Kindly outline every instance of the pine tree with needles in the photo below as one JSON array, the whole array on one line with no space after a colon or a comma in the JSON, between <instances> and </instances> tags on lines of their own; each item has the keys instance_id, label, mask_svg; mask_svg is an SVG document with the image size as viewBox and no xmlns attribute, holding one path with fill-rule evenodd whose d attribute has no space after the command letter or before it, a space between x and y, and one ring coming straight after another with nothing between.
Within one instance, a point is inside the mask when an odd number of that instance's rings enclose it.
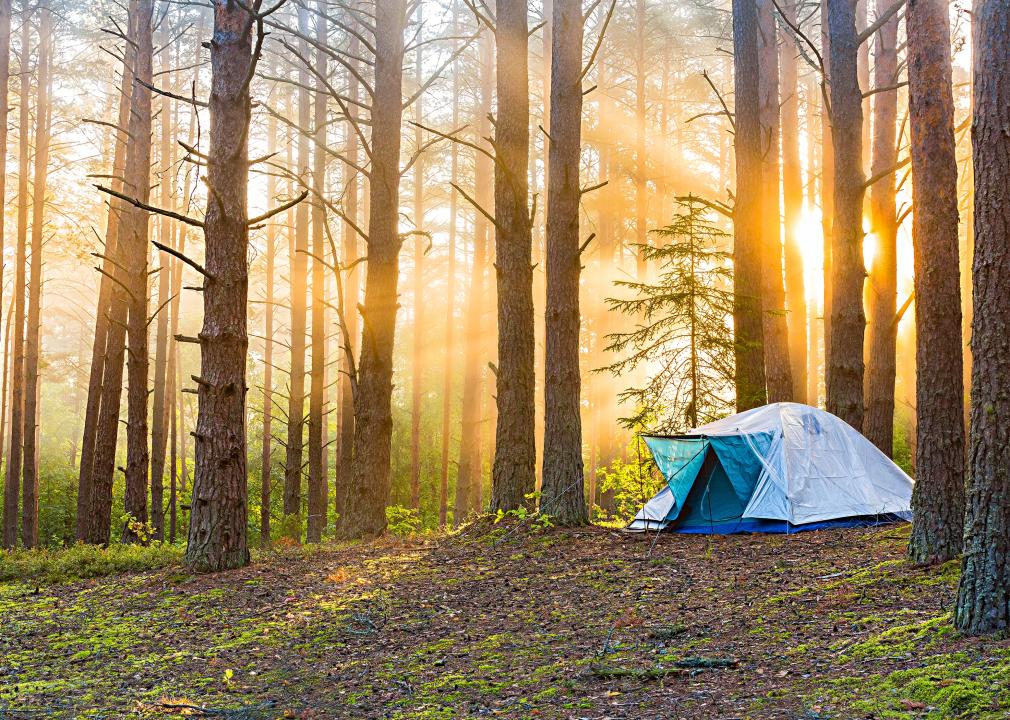
<instances>
[{"instance_id":1,"label":"pine tree with needles","mask_svg":"<svg viewBox=\"0 0 1010 720\"><path fill-rule=\"evenodd\" d=\"M709 210L701 199L691 196L678 200L679 210L670 225L652 232L660 241L640 248L660 271L655 282L619 281L614 284L631 292L629 298L607 298L611 309L638 321L632 330L608 335L608 350L622 357L604 369L620 377L642 370L648 372L642 383L622 391L620 400L633 408L632 414L621 421L629 429L641 429L646 421L652 431L674 432L694 427L729 412L734 400L734 348L731 324L733 303L730 235L708 219Z\"/></svg>"}]
</instances>

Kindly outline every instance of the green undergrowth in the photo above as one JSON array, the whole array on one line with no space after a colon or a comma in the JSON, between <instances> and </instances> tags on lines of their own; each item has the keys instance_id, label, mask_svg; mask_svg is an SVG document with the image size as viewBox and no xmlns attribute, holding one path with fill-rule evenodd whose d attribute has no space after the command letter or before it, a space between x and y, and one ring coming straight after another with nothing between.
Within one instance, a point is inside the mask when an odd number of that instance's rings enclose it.
<instances>
[{"instance_id":1,"label":"green undergrowth","mask_svg":"<svg viewBox=\"0 0 1010 720\"><path fill-rule=\"evenodd\" d=\"M159 569L174 565L181 561L183 550L181 546L154 543L147 546L114 544L104 548L92 545L78 544L64 549L51 549L0 551L0 582L20 582L28 584L56 584L129 572L147 571Z\"/></svg>"}]
</instances>

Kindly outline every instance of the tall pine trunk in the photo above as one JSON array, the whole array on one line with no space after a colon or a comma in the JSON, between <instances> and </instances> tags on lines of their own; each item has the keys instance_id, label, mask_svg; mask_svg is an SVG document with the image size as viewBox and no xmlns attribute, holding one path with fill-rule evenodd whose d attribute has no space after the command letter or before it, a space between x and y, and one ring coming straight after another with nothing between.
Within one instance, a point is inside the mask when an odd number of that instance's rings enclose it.
<instances>
[{"instance_id":1,"label":"tall pine trunk","mask_svg":"<svg viewBox=\"0 0 1010 720\"><path fill-rule=\"evenodd\" d=\"M973 5L974 116L972 138L975 192L974 215L973 306L971 420L963 563L953 623L963 632L973 635L1007 630L1010 625L1010 562L1010 504L1006 501L1010 493L1010 427L1005 420L1010 414L1010 307L1006 302L1010 290L1010 190L1010 138L1006 131L1006 100L1010 95L1010 6L1003 0L978 0Z\"/></svg>"},{"instance_id":2,"label":"tall pine trunk","mask_svg":"<svg viewBox=\"0 0 1010 720\"><path fill-rule=\"evenodd\" d=\"M51 112L49 101L52 49L52 31L51 12L46 4L40 2L39 45L38 50L35 146L32 215L32 238L28 292L27 326L25 348L25 422L22 495L22 542L27 549L38 546L39 480L39 449L38 445L40 370L40 335L45 208L50 142L50 124Z\"/></svg>"},{"instance_id":3,"label":"tall pine trunk","mask_svg":"<svg viewBox=\"0 0 1010 720\"><path fill-rule=\"evenodd\" d=\"M896 239L897 233L895 183L893 168L897 160L896 131L897 107L897 90L886 90L873 94L873 124L871 178L883 174L868 190L870 231L875 237L877 251L868 274L868 341L865 398L864 435L890 458L893 452L893 431L896 367L897 254ZM899 20L895 15L875 34L874 57L874 84L877 89L892 86L898 81L897 33ZM887 9L883 6L891 0L877 0L878 15Z\"/></svg>"},{"instance_id":4,"label":"tall pine trunk","mask_svg":"<svg viewBox=\"0 0 1010 720\"><path fill-rule=\"evenodd\" d=\"M959 256L957 164L954 130L954 115L948 2L941 0L911 0L906 11L913 194L913 234L915 271L917 444L915 457L916 479L912 499L913 525L909 545L910 559L919 563L945 562L961 554L964 511L964 444Z\"/></svg>"},{"instance_id":5,"label":"tall pine trunk","mask_svg":"<svg viewBox=\"0 0 1010 720\"><path fill-rule=\"evenodd\" d=\"M495 127L495 185L496 271L498 294L498 337L496 450L493 464L491 511L510 511L531 503L527 498L534 490L536 474L534 336L532 241L527 179L529 151L528 42L527 3L516 0L502 0L498 4L496 36L498 112Z\"/></svg>"},{"instance_id":6,"label":"tall pine trunk","mask_svg":"<svg viewBox=\"0 0 1010 720\"><path fill-rule=\"evenodd\" d=\"M11 405L9 449L5 480L3 531L3 548L14 549L17 543L19 501L22 472L24 425L25 305L28 219L31 117L30 99L31 74L23 70L20 74L19 145L19 168L17 226L17 242L15 254L14 299L14 328L11 352ZM31 43L30 7L25 9L22 21L22 44L20 60L22 69L27 69L30 63Z\"/></svg>"},{"instance_id":7,"label":"tall pine trunk","mask_svg":"<svg viewBox=\"0 0 1010 720\"><path fill-rule=\"evenodd\" d=\"M827 409L857 429L862 429L863 407L863 355L865 320L863 305L863 282L865 273L862 253L863 239L862 212L865 180L862 168L862 135L863 129L862 94L858 81L858 41L853 3L831 0L828 4L828 23L830 39L830 97L834 168L834 207L832 228L830 349L827 359Z\"/></svg>"},{"instance_id":8,"label":"tall pine trunk","mask_svg":"<svg viewBox=\"0 0 1010 720\"><path fill-rule=\"evenodd\" d=\"M545 373L545 424L541 510L561 525L580 525L589 522L585 498L581 411L579 279L581 271L579 220L581 194L580 175L582 102L582 52L584 25L580 0L553 0L552 70L546 234L547 240L547 285Z\"/></svg>"},{"instance_id":9,"label":"tall pine trunk","mask_svg":"<svg viewBox=\"0 0 1010 720\"><path fill-rule=\"evenodd\" d=\"M779 50L781 110L782 179L784 233L785 301L790 371L792 382L792 400L803 403L808 402L807 387L807 313L803 267L803 241L800 228L803 205L803 182L800 155L800 143L798 63L799 47L790 35L786 35ZM789 0L782 8L792 22L796 21L796 0Z\"/></svg>"},{"instance_id":10,"label":"tall pine trunk","mask_svg":"<svg viewBox=\"0 0 1010 720\"><path fill-rule=\"evenodd\" d=\"M318 79L313 97L314 129L315 136L313 150L313 183L317 197L312 206L312 300L311 363L308 438L309 464L307 542L319 543L327 524L328 493L325 462L325 432L327 416L325 404L327 327L325 307L325 263L326 210L320 198L325 198L326 166L327 105L329 95ZM327 40L327 21L321 13L316 16L316 42L325 47ZM327 77L327 53L318 51L315 57L315 72Z\"/></svg>"},{"instance_id":11,"label":"tall pine trunk","mask_svg":"<svg viewBox=\"0 0 1010 720\"><path fill-rule=\"evenodd\" d=\"M247 543L247 495L245 406L246 386L248 267L248 150L247 146L251 112L249 86L254 70L250 13L232 0L214 0L214 41L211 45L210 145L208 153L208 186L213 199L209 200L204 223L206 274L204 281L204 322L200 333L201 365L198 386L199 412L196 431L196 460L186 564L199 571L215 571L238 567L249 563ZM261 3L255 2L251 7L257 11Z\"/></svg>"},{"instance_id":12,"label":"tall pine trunk","mask_svg":"<svg viewBox=\"0 0 1010 720\"><path fill-rule=\"evenodd\" d=\"M147 506L149 462L148 437L148 256L148 212L130 205L125 211L130 219L120 225L128 231L119 237L125 259L123 276L127 283L128 313L127 337L128 341L127 368L128 385L126 434L127 440L124 511L132 519L144 524L149 520ZM132 92L129 132L135 151L127 159L125 192L144 203L148 201L150 189L152 110L150 85L152 81L153 39L152 34L153 0L139 0L134 38L136 44L135 79ZM142 539L130 526L129 520L123 528L122 537L124 542L133 542Z\"/></svg>"},{"instance_id":13,"label":"tall pine trunk","mask_svg":"<svg viewBox=\"0 0 1010 720\"><path fill-rule=\"evenodd\" d=\"M781 237L780 200L780 123L777 32L775 13L771 0L758 0L759 108L761 127L761 187L762 195L761 226L762 250L762 311L765 372L769 402L786 402L793 400L793 391L788 340L788 333L783 280L783 247Z\"/></svg>"},{"instance_id":14,"label":"tall pine trunk","mask_svg":"<svg viewBox=\"0 0 1010 720\"><path fill-rule=\"evenodd\" d=\"M418 510L420 506L422 411L422 397L425 372L424 353L426 330L423 295L425 291L424 274L424 244L422 236L412 236L413 249L413 331L410 394L410 507ZM414 164L413 183L413 221L415 231L421 232L425 230L424 185L424 157L418 157ZM423 45L415 50L415 81L419 89L422 83L423 65ZM419 95L414 106L414 115L417 123L424 123L423 97ZM420 148L423 140L421 127L415 127L414 141L416 148ZM423 26L422 4L417 2L417 25ZM440 525L444 525L444 516L440 516Z\"/></svg>"},{"instance_id":15,"label":"tall pine trunk","mask_svg":"<svg viewBox=\"0 0 1010 720\"><path fill-rule=\"evenodd\" d=\"M378 0L376 8L376 40L375 79L371 110L371 167L369 179L369 215L366 272L357 390L354 397L354 443L351 484L348 495L347 514L340 533L348 537L363 537L380 534L386 526L385 508L390 492L392 416L391 409L393 359L401 237L398 226L404 42L407 9L404 0Z\"/></svg>"},{"instance_id":16,"label":"tall pine trunk","mask_svg":"<svg viewBox=\"0 0 1010 720\"><path fill-rule=\"evenodd\" d=\"M766 401L763 343L762 284L762 191L761 130L759 107L759 89L758 14L755 0L733 0L732 9L734 44L736 187L736 197L734 209L734 307L736 408L742 411L763 405Z\"/></svg>"}]
</instances>

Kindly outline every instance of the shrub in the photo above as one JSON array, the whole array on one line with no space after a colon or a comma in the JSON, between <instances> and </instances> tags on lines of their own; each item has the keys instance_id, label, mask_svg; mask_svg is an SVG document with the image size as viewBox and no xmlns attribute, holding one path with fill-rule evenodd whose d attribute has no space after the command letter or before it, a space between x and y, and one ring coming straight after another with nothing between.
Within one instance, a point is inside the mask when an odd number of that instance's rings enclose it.
<instances>
[{"instance_id":1,"label":"shrub","mask_svg":"<svg viewBox=\"0 0 1010 720\"><path fill-rule=\"evenodd\" d=\"M179 546L154 543L148 546L113 544L106 548L91 545L77 544L64 549L52 550L48 549L0 551L0 582L19 582L41 584L59 583L123 573L153 570L177 564L181 559L183 549Z\"/></svg>"},{"instance_id":2,"label":"shrub","mask_svg":"<svg viewBox=\"0 0 1010 720\"><path fill-rule=\"evenodd\" d=\"M387 531L391 534L400 537L404 537L416 533L420 527L421 523L417 510L408 508L398 505L387 506L385 510L387 522Z\"/></svg>"}]
</instances>

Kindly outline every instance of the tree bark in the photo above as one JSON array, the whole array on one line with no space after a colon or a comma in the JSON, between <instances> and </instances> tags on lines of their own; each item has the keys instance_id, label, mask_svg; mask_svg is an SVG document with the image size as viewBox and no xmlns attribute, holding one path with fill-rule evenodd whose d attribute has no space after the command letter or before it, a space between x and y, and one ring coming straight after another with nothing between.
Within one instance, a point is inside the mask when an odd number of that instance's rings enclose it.
<instances>
[{"instance_id":1,"label":"tree bark","mask_svg":"<svg viewBox=\"0 0 1010 720\"><path fill-rule=\"evenodd\" d=\"M821 166L820 170L821 184L821 218L823 239L822 278L823 289L822 298L822 317L823 363L825 398L830 374L832 299L833 272L832 267L832 260L834 213L834 182L835 170L834 145L830 109L830 87L828 81L831 74L831 38L828 19L829 0L821 0L820 8L821 32L821 53L824 65L820 81L821 131Z\"/></svg>"},{"instance_id":2,"label":"tree bark","mask_svg":"<svg viewBox=\"0 0 1010 720\"><path fill-rule=\"evenodd\" d=\"M424 253L425 243L420 235L410 238L413 245L413 333L411 366L410 445L410 507L416 510L420 508L422 409L422 390L425 373L424 363L425 329L426 324L423 297L425 291L424 274ZM418 157L414 164L413 183L413 221L415 230L420 232L425 230L424 184L424 157ZM415 81L419 88L423 81L423 46L419 45L415 52ZM414 106L414 115L418 123L424 123L423 97L419 95ZM420 148L423 141L421 128L415 127L414 141L416 148ZM417 25L423 26L423 3L417 2ZM444 515L440 514L440 526L444 524Z\"/></svg>"},{"instance_id":3,"label":"tree bark","mask_svg":"<svg viewBox=\"0 0 1010 720\"><path fill-rule=\"evenodd\" d=\"M827 409L857 429L862 429L863 407L863 354L865 323L863 304L863 281L865 273L862 251L863 240L862 211L865 181L862 166L862 96L858 81L858 43L853 2L831 0L828 4L828 22L830 38L830 92L832 137L834 152L834 217L832 225L832 269L830 351L828 356Z\"/></svg>"},{"instance_id":4,"label":"tree bark","mask_svg":"<svg viewBox=\"0 0 1010 720\"><path fill-rule=\"evenodd\" d=\"M761 212L762 262L762 311L765 372L769 402L787 402L793 400L793 394L783 276L783 253L780 205L780 105L777 31L775 13L771 0L758 0L759 106L761 129L761 174L762 208Z\"/></svg>"},{"instance_id":5,"label":"tree bark","mask_svg":"<svg viewBox=\"0 0 1010 720\"><path fill-rule=\"evenodd\" d=\"M498 340L496 449L493 466L491 512L508 511L532 504L527 498L534 490L536 477L534 337L532 242L527 174L529 153L528 42L527 3L516 0L501 0L498 4L496 36L497 72L497 96L495 186L496 268L498 294Z\"/></svg>"},{"instance_id":6,"label":"tree bark","mask_svg":"<svg viewBox=\"0 0 1010 720\"><path fill-rule=\"evenodd\" d=\"M917 437L915 461L916 477L912 500L913 528L909 543L909 558L918 563L946 562L961 553L964 511L964 471L965 453L963 411L957 174L948 2L941 0L910 0L906 11L913 194L913 229L916 311L916 395Z\"/></svg>"},{"instance_id":7,"label":"tree bark","mask_svg":"<svg viewBox=\"0 0 1010 720\"><path fill-rule=\"evenodd\" d=\"M295 210L293 251L290 258L290 302L291 314L290 365L283 507L284 519L284 533L291 539L300 541L302 529L301 503L305 415L305 378L307 291L310 213L308 204L302 202ZM309 70L303 65L298 70L298 126L300 130L297 146L298 176L308 178L310 165L309 130L311 122L309 88L311 81ZM303 57L308 57L309 11L307 6L299 5L297 12L300 37L299 50Z\"/></svg>"},{"instance_id":8,"label":"tree bark","mask_svg":"<svg viewBox=\"0 0 1010 720\"><path fill-rule=\"evenodd\" d=\"M482 475L481 450L485 336L484 312L487 254L490 225L481 212L475 212L473 228L473 256L466 304L468 310L464 330L464 374L461 407L461 427L454 516L454 524L458 525L473 511L479 512ZM475 122L480 137L488 137L491 131L488 115L491 111L494 88L493 37L488 33L480 40L480 97ZM492 160L478 152L474 159L474 197L483 208L490 209L492 202Z\"/></svg>"},{"instance_id":9,"label":"tree bark","mask_svg":"<svg viewBox=\"0 0 1010 720\"><path fill-rule=\"evenodd\" d=\"M1003 631L1010 625L1010 517L1010 477L1005 470L1010 464L1010 427L1005 420L1010 414L1010 308L1005 301L1010 291L1010 276L1006 271L1010 258L1010 138L1007 134L1007 99L1010 95L1010 7L1002 0L979 0L973 4L974 115L972 137L975 192L974 217L973 303L971 423L963 561L954 619L957 629L973 635Z\"/></svg>"},{"instance_id":10,"label":"tree bark","mask_svg":"<svg viewBox=\"0 0 1010 720\"><path fill-rule=\"evenodd\" d=\"M249 87L258 57L252 53L252 20L250 12L231 0L214 0L214 41L211 45L210 145L208 153L208 185L210 191L204 227L206 267L203 326L200 333L201 365L198 387L199 412L196 433L196 460L186 564L197 571L216 571L243 566L249 562L247 543L247 495L245 405L246 387L248 268L248 229L247 206L248 182L248 138L251 110ZM250 9L257 13L261 3L257 0Z\"/></svg>"},{"instance_id":11,"label":"tree bark","mask_svg":"<svg viewBox=\"0 0 1010 720\"><path fill-rule=\"evenodd\" d=\"M271 543L271 517L272 459L273 442L272 435L273 412L274 316L277 231L278 224L272 221L266 228L265 270L264 343L263 410L261 436L260 495L260 548L268 548ZM278 121L272 114L267 120L267 153L276 151L277 143ZM267 197L272 201L277 195L277 178L272 174L267 177Z\"/></svg>"},{"instance_id":12,"label":"tree bark","mask_svg":"<svg viewBox=\"0 0 1010 720\"><path fill-rule=\"evenodd\" d=\"M792 400L802 403L809 402L807 390L807 312L803 268L803 239L800 233L800 225L803 207L803 183L799 141L800 135L799 110L798 58L799 48L796 42L786 33L780 49L782 174L783 212L784 222L785 303L790 371L792 382ZM797 21L796 0L789 0L782 8L792 22Z\"/></svg>"},{"instance_id":13,"label":"tree bark","mask_svg":"<svg viewBox=\"0 0 1010 720\"><path fill-rule=\"evenodd\" d=\"M125 211L130 219L120 225L128 231L119 237L125 260L123 277L128 285L127 368L128 385L126 434L127 440L124 511L132 519L145 524L148 520L148 484L149 462L148 437L148 275L148 212L130 205ZM153 50L153 0L139 0L136 29L133 37L136 44L135 80L132 91L129 131L135 151L127 155L126 192L146 204L150 193L150 180L152 119L151 94ZM123 528L122 536L123 542L136 542L142 539L132 530L128 519Z\"/></svg>"},{"instance_id":14,"label":"tree bark","mask_svg":"<svg viewBox=\"0 0 1010 720\"><path fill-rule=\"evenodd\" d=\"M3 531L3 547L9 550L17 546L19 501L23 453L24 423L25 305L28 220L31 115L29 102L31 77L29 73L21 72L20 77L18 210L17 215L17 243L15 255L14 301L14 330L12 346L11 383L11 410L9 448L5 479ZM26 69L30 64L31 42L30 7L23 10L21 62Z\"/></svg>"},{"instance_id":15,"label":"tree bark","mask_svg":"<svg viewBox=\"0 0 1010 720\"><path fill-rule=\"evenodd\" d=\"M11 0L0 0L0 152L6 160L8 148L8 134L11 36L11 23L12 15ZM6 417L6 404L7 398L6 385L8 378L6 367L9 361L8 346L9 331L5 330L4 348L3 391L0 401L4 408L0 415L0 464L2 464L3 446L6 435L4 424ZM0 173L0 200L6 203L7 178L5 173ZM6 547L6 522L0 519L0 547ZM5 237L4 223L0 223L0 257L3 256ZM3 288L0 282L0 312L2 312L3 300ZM6 328L10 327L10 318L8 313ZM6 505L3 516L6 517Z\"/></svg>"},{"instance_id":16,"label":"tree bark","mask_svg":"<svg viewBox=\"0 0 1010 720\"><path fill-rule=\"evenodd\" d=\"M391 412L392 374L400 251L402 240L398 232L398 224L404 42L407 9L404 0L378 0L376 8L376 31L375 83L371 109L371 170L369 180L369 216L365 289L362 309L362 329L357 388L354 398L354 443L351 486L348 495L347 515L340 534L349 537L365 537L380 534L386 527L385 509L390 490L392 416Z\"/></svg>"},{"instance_id":17,"label":"tree bark","mask_svg":"<svg viewBox=\"0 0 1010 720\"><path fill-rule=\"evenodd\" d=\"M50 143L50 127L51 109L49 103L52 51L52 25L50 8L44 3L40 3L39 42L38 51L35 147L32 212L32 238L28 292L27 329L25 347L25 401L24 420L25 425L22 494L22 542L25 548L37 548L39 539L38 515L39 511L39 448L38 441L39 413L40 323L41 319L43 238Z\"/></svg>"},{"instance_id":18,"label":"tree bark","mask_svg":"<svg viewBox=\"0 0 1010 720\"><path fill-rule=\"evenodd\" d=\"M311 363L308 436L309 464L307 542L319 543L327 524L328 492L325 464L325 432L327 416L325 405L327 322L325 308L325 268L322 259L326 257L325 242L327 216L325 208L318 200L312 203L312 305ZM326 171L326 139L328 94L317 78L313 101L315 143L313 147L313 183L318 197L325 197ZM323 14L316 15L317 42L325 48L327 41L327 22ZM326 78L328 71L327 54L318 50L315 57L315 71Z\"/></svg>"},{"instance_id":19,"label":"tree bark","mask_svg":"<svg viewBox=\"0 0 1010 720\"><path fill-rule=\"evenodd\" d=\"M871 176L887 173L868 189L870 229L875 238L877 252L868 273L869 294L869 317L865 399L864 435L890 458L893 452L893 432L896 366L897 254L896 242L897 228L894 172L888 172L897 162L896 130L898 90L876 92L873 97L873 138ZM897 37L898 19L896 15L875 34L874 57L874 86L882 88L894 85L898 78ZM885 11L889 0L877 0L877 16Z\"/></svg>"},{"instance_id":20,"label":"tree bark","mask_svg":"<svg viewBox=\"0 0 1010 720\"><path fill-rule=\"evenodd\" d=\"M341 401L339 449L339 460L335 476L335 503L336 527L339 531L346 512L348 494L352 481L352 466L354 442L354 404L351 371L345 359L340 383ZM352 269L343 274L345 332L341 339L345 351L340 357L355 356L355 339L358 333L359 271ZM344 212L357 223L359 216L359 181L357 170L345 163L344 168ZM348 269L358 258L358 238L356 230L346 221L343 225L342 246L342 265ZM345 154L351 162L357 163L359 159L359 140L349 121L345 130L346 140ZM348 87L347 94L351 101L349 107L353 113L360 94L359 84L349 72L347 78ZM348 61L352 66L356 66L354 59L360 52L360 41L352 36Z\"/></svg>"},{"instance_id":21,"label":"tree bark","mask_svg":"<svg viewBox=\"0 0 1010 720\"><path fill-rule=\"evenodd\" d=\"M734 308L736 403L738 412L763 405L766 401L764 356L763 352L762 275L762 196L761 135L759 92L758 13L755 0L733 0L732 13L734 43L736 186L736 197L734 209Z\"/></svg>"},{"instance_id":22,"label":"tree bark","mask_svg":"<svg viewBox=\"0 0 1010 720\"><path fill-rule=\"evenodd\" d=\"M553 0L552 67L547 214L547 283L545 373L545 424L541 512L550 515L556 524L567 526L587 524L588 516L585 498L581 414L581 383L579 359L581 319L579 301L581 262L579 219L581 194L580 173L582 103L582 53L584 25L580 0Z\"/></svg>"},{"instance_id":23,"label":"tree bark","mask_svg":"<svg viewBox=\"0 0 1010 720\"><path fill-rule=\"evenodd\" d=\"M151 441L151 522L154 530L152 539L161 540L165 538L164 484L167 444L167 430L169 423L169 404L166 399L169 382L168 370L169 340L168 334L170 317L169 307L171 295L172 264L168 252L159 252L157 315L155 347ZM173 108L169 98L163 96L160 111L160 144L159 161L162 167L159 180L159 205L164 208L170 208L172 200L172 186L170 182L173 154L172 132ZM174 228L170 218L162 215L158 221L159 241L171 248ZM167 47L161 51L161 71L163 77L170 79L170 53ZM162 44L168 41L170 33L167 20L159 38Z\"/></svg>"}]
</instances>

